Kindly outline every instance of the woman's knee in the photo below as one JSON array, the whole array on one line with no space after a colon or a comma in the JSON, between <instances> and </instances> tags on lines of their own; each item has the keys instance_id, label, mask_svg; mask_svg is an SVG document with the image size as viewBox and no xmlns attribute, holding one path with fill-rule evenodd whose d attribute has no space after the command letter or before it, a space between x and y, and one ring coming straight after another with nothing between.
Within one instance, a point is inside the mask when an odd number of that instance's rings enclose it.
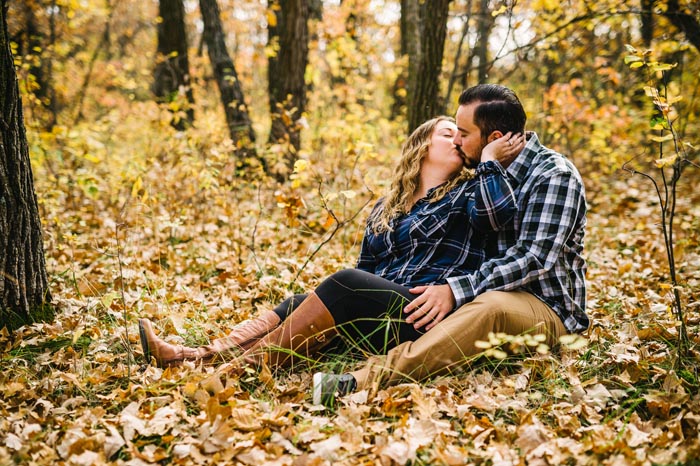
<instances>
[{"instance_id":1,"label":"woman's knee","mask_svg":"<svg viewBox=\"0 0 700 466\"><path fill-rule=\"evenodd\" d=\"M316 292L320 296L328 294L336 294L341 291L351 291L355 289L367 287L368 279L366 275L371 275L366 272L355 269L344 269L334 273L328 277L317 287Z\"/></svg>"}]
</instances>

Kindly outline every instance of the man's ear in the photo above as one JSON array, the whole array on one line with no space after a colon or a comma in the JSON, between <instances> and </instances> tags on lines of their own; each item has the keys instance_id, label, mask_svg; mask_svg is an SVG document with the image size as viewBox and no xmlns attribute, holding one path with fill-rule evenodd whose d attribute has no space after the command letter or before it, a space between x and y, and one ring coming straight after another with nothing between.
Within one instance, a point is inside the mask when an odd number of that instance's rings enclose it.
<instances>
[{"instance_id":1,"label":"man's ear","mask_svg":"<svg viewBox=\"0 0 700 466\"><path fill-rule=\"evenodd\" d=\"M487 139L487 143L493 142L493 141L502 137L503 137L503 133L501 131L497 130L495 130L490 133Z\"/></svg>"}]
</instances>

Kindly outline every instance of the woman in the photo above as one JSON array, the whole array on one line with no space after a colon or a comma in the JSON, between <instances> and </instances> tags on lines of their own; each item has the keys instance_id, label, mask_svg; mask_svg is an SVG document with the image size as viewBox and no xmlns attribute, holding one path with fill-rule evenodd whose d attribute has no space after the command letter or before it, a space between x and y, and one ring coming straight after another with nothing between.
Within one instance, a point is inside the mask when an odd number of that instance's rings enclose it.
<instances>
[{"instance_id":1,"label":"woman","mask_svg":"<svg viewBox=\"0 0 700 466\"><path fill-rule=\"evenodd\" d=\"M147 360L153 358L160 367L176 365L185 360L211 359L229 352L243 352L246 361L257 362L266 354L270 364L282 365L291 361L293 356L308 357L317 352L340 332L352 345L373 353L384 353L403 341L416 340L423 332L425 323L412 323L403 316L403 307L417 296L410 291L418 285L445 284L448 277L462 275L479 267L484 258L485 235L507 223L515 213L515 200L502 168L495 158L509 159L517 155L523 147L524 136L509 134L487 145L474 177L465 167L465 157L452 141L458 129L451 117L438 117L424 123L411 134L403 146L401 159L387 196L378 202L369 217L357 268L342 270L328 277L309 295L294 295L272 310L239 325L229 335L197 348L168 344L156 336L149 320L139 319L140 340ZM428 329L446 315L450 309L434 317Z\"/></svg>"}]
</instances>

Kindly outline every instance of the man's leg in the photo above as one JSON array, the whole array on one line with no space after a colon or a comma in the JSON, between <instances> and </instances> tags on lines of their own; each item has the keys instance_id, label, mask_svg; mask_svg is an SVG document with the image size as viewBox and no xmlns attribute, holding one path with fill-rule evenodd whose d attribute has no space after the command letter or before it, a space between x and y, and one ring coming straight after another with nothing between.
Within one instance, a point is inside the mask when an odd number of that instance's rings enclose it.
<instances>
[{"instance_id":1,"label":"man's leg","mask_svg":"<svg viewBox=\"0 0 700 466\"><path fill-rule=\"evenodd\" d=\"M447 373L452 369L458 367L471 357L481 352L474 344L479 340L488 340L488 332L501 332L512 335L527 333L536 334L545 334L547 338L546 343L552 345L558 342L559 337L567 332L560 319L548 306L531 294L524 292L509 292L491 291L477 297L474 301L463 306L447 317L435 327L415 341L402 343L388 352L386 356L377 356L370 358L365 366L359 370L351 373L357 381L358 389L376 389L407 380L421 380L431 376Z\"/></svg>"}]
</instances>

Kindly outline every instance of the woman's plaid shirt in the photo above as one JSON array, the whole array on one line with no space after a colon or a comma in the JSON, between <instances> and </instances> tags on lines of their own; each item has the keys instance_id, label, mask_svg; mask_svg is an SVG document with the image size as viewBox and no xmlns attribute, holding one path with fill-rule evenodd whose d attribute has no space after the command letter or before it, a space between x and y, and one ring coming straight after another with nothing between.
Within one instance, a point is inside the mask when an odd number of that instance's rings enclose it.
<instances>
[{"instance_id":1,"label":"woman's plaid shirt","mask_svg":"<svg viewBox=\"0 0 700 466\"><path fill-rule=\"evenodd\" d=\"M410 212L391 221L392 231L375 234L368 224L363 241L357 268L405 286L444 284L448 277L463 275L478 269L484 261L486 232L496 230L511 224L515 211L515 199L513 191L506 178L505 170L498 163L490 161L478 165L474 178L455 187L440 200L433 202L429 201L432 190L414 205ZM370 216L370 220L380 211L382 203L380 199Z\"/></svg>"}]
</instances>

